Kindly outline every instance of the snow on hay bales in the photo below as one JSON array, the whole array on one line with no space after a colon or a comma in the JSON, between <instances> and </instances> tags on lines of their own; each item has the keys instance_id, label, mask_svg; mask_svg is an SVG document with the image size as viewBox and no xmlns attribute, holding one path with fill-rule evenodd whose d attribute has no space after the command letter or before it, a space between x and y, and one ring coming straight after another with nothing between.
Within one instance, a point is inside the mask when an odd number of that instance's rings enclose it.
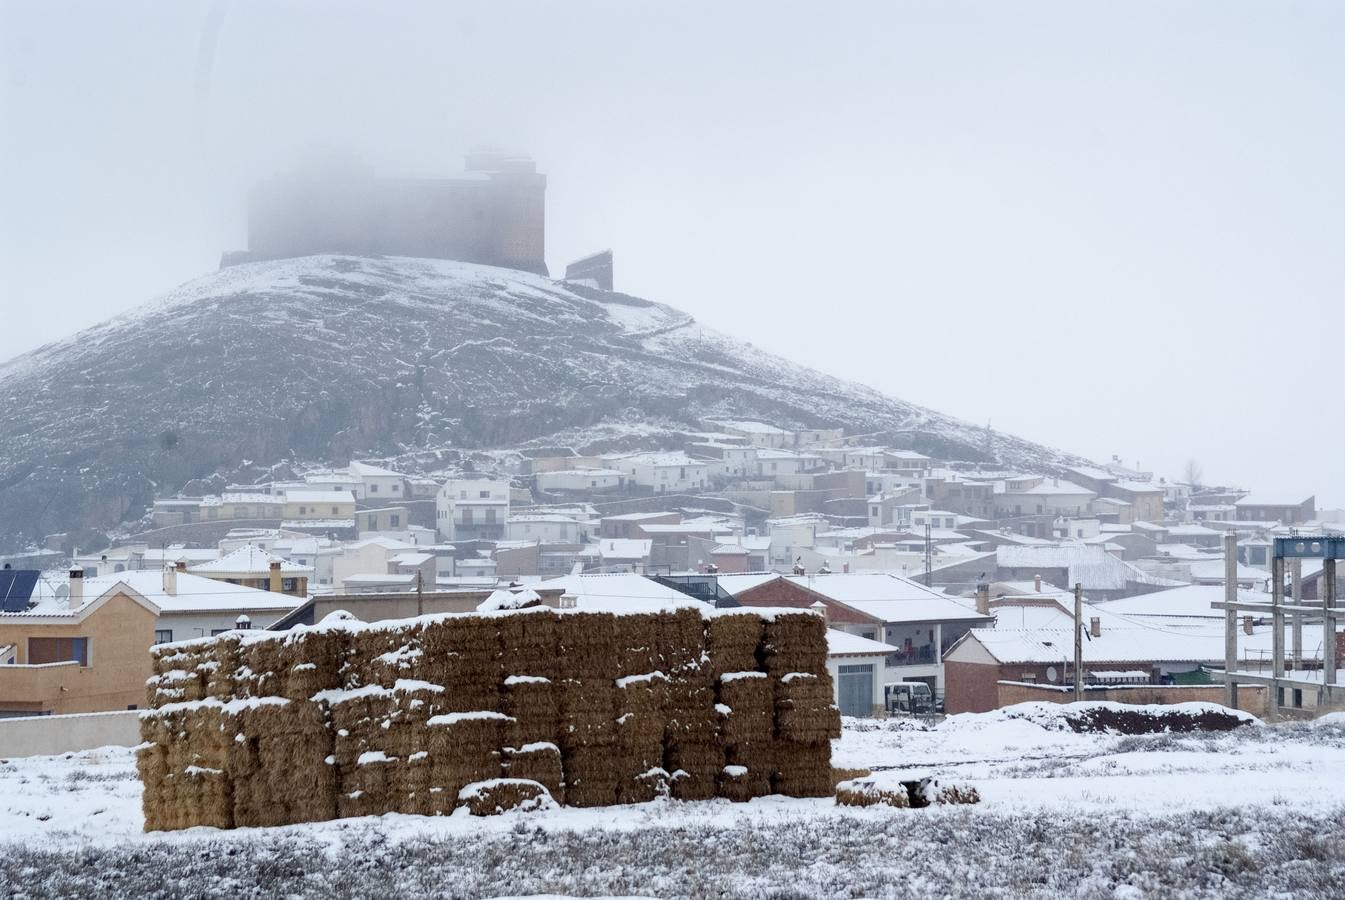
<instances>
[{"instance_id":1,"label":"snow on hay bales","mask_svg":"<svg viewBox=\"0 0 1345 900\"><path fill-rule=\"evenodd\" d=\"M687 800L721 797L743 801L772 792L819 797L833 790L829 743L838 723L825 664L825 631L821 618L810 612L706 612L693 608L638 614L574 612L532 607L367 624L338 613L318 625L281 633L232 634L155 648L139 756L147 830L274 825L383 813L446 814L463 805L478 813L558 802L585 807L645 801L666 795Z\"/></svg>"},{"instance_id":2,"label":"snow on hay bales","mask_svg":"<svg viewBox=\"0 0 1345 900\"><path fill-rule=\"evenodd\" d=\"M934 805L950 805L973 804L980 802L980 795L975 787L951 784L921 772L895 770L840 782L836 787L836 801L838 805L863 807L881 804L898 808L922 808Z\"/></svg>"}]
</instances>

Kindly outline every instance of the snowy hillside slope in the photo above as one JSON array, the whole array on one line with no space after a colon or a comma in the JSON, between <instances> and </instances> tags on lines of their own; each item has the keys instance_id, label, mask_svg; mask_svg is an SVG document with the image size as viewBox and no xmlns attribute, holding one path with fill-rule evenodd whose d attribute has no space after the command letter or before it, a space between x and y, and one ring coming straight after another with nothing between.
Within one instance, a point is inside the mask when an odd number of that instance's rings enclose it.
<instances>
[{"instance_id":1,"label":"snowy hillside slope","mask_svg":"<svg viewBox=\"0 0 1345 900\"><path fill-rule=\"evenodd\" d=\"M878 433L896 444L955 458L995 460L1011 466L1050 467L1076 458L1016 438L996 434L765 353L700 325L671 307L619 294L567 285L518 271L437 260L319 256L238 266L192 281L142 308L0 365L0 400L6 408L6 427L0 437L0 542L76 527L108 527L143 510L156 490L173 490L190 479L236 468L243 459L265 466L287 458L344 462L354 455L393 456L440 448L500 447L615 424L676 431L709 414L761 419L787 426L844 426L852 433Z\"/></svg>"}]
</instances>

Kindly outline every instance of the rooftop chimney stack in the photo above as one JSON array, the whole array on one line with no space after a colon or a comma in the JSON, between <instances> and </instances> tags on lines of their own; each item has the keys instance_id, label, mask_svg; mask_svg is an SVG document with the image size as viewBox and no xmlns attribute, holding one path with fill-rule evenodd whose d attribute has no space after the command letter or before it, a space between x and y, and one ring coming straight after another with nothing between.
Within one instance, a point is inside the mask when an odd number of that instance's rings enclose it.
<instances>
[{"instance_id":1,"label":"rooftop chimney stack","mask_svg":"<svg viewBox=\"0 0 1345 900\"><path fill-rule=\"evenodd\" d=\"M1101 634L1101 622L1100 617L1090 617L1090 634L1092 638L1100 638Z\"/></svg>"},{"instance_id":2,"label":"rooftop chimney stack","mask_svg":"<svg viewBox=\"0 0 1345 900\"><path fill-rule=\"evenodd\" d=\"M162 580L164 593L169 596L175 596L177 593L177 577L178 571L175 566L166 566L163 570L163 576Z\"/></svg>"},{"instance_id":3,"label":"rooftop chimney stack","mask_svg":"<svg viewBox=\"0 0 1345 900\"><path fill-rule=\"evenodd\" d=\"M83 568L77 565L69 569L69 582L68 607L72 610L80 608L83 604L84 593Z\"/></svg>"},{"instance_id":4,"label":"rooftop chimney stack","mask_svg":"<svg viewBox=\"0 0 1345 900\"><path fill-rule=\"evenodd\" d=\"M823 618L825 623L829 626L829 608L823 601L819 600L813 603L809 608L820 614Z\"/></svg>"},{"instance_id":5,"label":"rooftop chimney stack","mask_svg":"<svg viewBox=\"0 0 1345 900\"><path fill-rule=\"evenodd\" d=\"M269 564L269 581L268 588L269 592L282 593L281 562L278 560L272 560Z\"/></svg>"},{"instance_id":6,"label":"rooftop chimney stack","mask_svg":"<svg viewBox=\"0 0 1345 900\"><path fill-rule=\"evenodd\" d=\"M982 615L990 615L990 587L988 582L982 582L977 584L976 593L976 612Z\"/></svg>"},{"instance_id":7,"label":"rooftop chimney stack","mask_svg":"<svg viewBox=\"0 0 1345 900\"><path fill-rule=\"evenodd\" d=\"M1042 581L1040 574L1034 575L1034 593L1039 594L1041 593Z\"/></svg>"},{"instance_id":8,"label":"rooftop chimney stack","mask_svg":"<svg viewBox=\"0 0 1345 900\"><path fill-rule=\"evenodd\" d=\"M1243 618L1243 629L1245 635L1253 635L1253 617L1249 615L1245 615Z\"/></svg>"}]
</instances>

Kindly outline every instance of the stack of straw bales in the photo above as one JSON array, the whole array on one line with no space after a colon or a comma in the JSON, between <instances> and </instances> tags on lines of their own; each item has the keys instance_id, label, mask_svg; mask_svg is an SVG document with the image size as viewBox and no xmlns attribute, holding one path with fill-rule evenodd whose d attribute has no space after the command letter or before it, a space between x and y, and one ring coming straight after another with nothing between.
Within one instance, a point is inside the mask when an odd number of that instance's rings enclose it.
<instances>
[{"instance_id":1,"label":"stack of straw bales","mask_svg":"<svg viewBox=\"0 0 1345 900\"><path fill-rule=\"evenodd\" d=\"M721 797L743 801L775 791L804 797L831 794L830 742L840 727L826 670L825 622L811 612L678 609L660 613L618 614L533 607L364 625L343 614L287 633L230 633L217 638L155 647L138 763L145 790L146 829L267 825L389 812L446 814L463 805L477 813L556 802L590 807L644 801L665 795L687 800Z\"/></svg>"}]
</instances>

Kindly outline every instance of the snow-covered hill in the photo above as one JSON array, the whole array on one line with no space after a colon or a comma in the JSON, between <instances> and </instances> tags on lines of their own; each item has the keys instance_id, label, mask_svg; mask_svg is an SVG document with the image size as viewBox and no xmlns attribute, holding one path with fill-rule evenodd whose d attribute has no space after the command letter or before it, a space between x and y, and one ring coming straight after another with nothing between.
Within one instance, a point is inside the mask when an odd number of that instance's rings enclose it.
<instances>
[{"instance_id":1,"label":"snow-covered hill","mask_svg":"<svg viewBox=\"0 0 1345 900\"><path fill-rule=\"evenodd\" d=\"M266 466L283 459L345 461L353 455L424 457L427 449L496 447L563 438L583 442L604 434L671 435L708 415L760 418L785 426L843 426L853 433L874 433L900 445L956 458L996 460L1010 466L1048 467L1074 458L1013 437L997 434L784 360L701 326L681 311L634 297L568 285L516 271L437 260L322 256L238 266L190 282L145 307L0 365L0 399L7 409L0 444L0 543L81 526L108 527L145 509L156 488L171 491L190 479L236 469L242 459Z\"/></svg>"}]
</instances>

